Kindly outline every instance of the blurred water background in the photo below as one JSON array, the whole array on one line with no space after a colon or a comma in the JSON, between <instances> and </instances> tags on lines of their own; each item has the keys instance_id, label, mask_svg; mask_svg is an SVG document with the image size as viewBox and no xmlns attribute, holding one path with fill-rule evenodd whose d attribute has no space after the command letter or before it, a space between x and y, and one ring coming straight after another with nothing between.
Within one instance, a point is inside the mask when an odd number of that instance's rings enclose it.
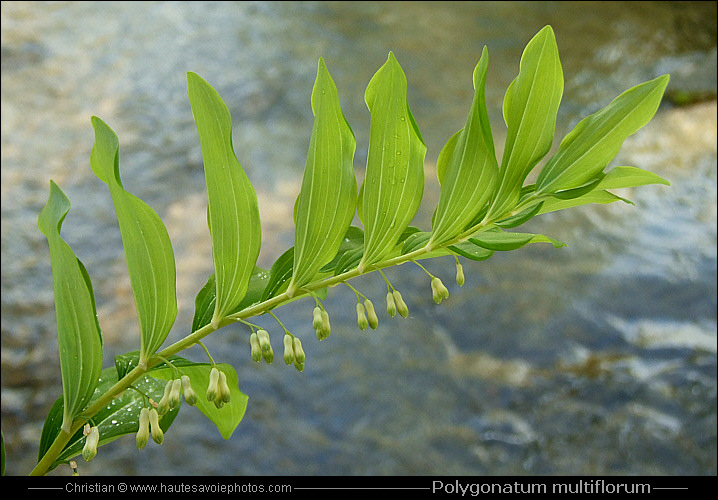
<instances>
[{"instance_id":1,"label":"blurred water background","mask_svg":"<svg viewBox=\"0 0 718 500\"><path fill-rule=\"evenodd\" d=\"M521 229L547 234L570 244L564 249L538 244L466 265L467 285L453 287L454 259L427 260L427 266L449 286L452 298L436 307L424 272L408 264L387 272L410 306L410 319L382 317L379 331L360 332L355 324L354 295L346 288L333 288L326 303L332 317L332 337L321 344L313 338L310 301L297 301L277 311L282 320L304 343L308 361L302 374L278 361L271 366L251 362L246 329L229 326L206 341L216 359L236 367L242 390L250 396L246 417L227 442L197 410L185 406L161 447L152 444L139 453L130 437L104 447L92 463L79 462L81 474L318 475L378 474L716 474L716 2L2 2L2 428L8 453L7 474L26 474L34 466L44 417L61 390L49 252L35 223L53 178L74 203L62 232L91 274L105 341L105 365L110 367L114 356L138 348L138 327L117 224L106 186L93 175L88 162L93 141L90 115L101 116L120 136L121 174L126 189L148 202L165 221L177 256L179 315L167 343L189 333L195 295L212 271L201 151L186 94L186 71L198 72L218 90L232 112L236 154L258 192L264 237L259 266L268 267L293 242L292 209L299 187L313 120L309 103L318 58L323 56L339 90L343 110L357 137L355 168L361 181L366 161L369 117L362 95L370 78L393 50L408 77L410 106L427 144L425 200L413 224L428 230L438 194L434 165L443 143L464 124L473 91L471 74L485 44L491 54L486 97L499 152L506 133L500 110L506 87L515 76L523 47L540 28L551 23L556 34L566 82L553 148L577 122L632 86L667 72L672 74L666 100L651 123L627 141L613 164L647 167L673 183L619 192L637 205L588 206L538 217ZM353 284L381 306L386 286L373 274ZM273 332L276 352L282 338L274 323L258 320ZM186 356L204 362L203 353L191 350ZM70 474L65 466L52 474Z\"/></svg>"}]
</instances>

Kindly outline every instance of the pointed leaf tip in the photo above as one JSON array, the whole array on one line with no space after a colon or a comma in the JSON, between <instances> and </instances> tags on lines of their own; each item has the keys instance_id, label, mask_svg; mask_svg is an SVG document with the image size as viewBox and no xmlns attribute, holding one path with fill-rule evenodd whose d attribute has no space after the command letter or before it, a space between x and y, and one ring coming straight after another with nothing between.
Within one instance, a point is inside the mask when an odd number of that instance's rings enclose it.
<instances>
[{"instance_id":1,"label":"pointed leaf tip","mask_svg":"<svg viewBox=\"0 0 718 500\"><path fill-rule=\"evenodd\" d=\"M298 288L309 282L316 273L336 255L356 210L357 186L353 170L353 159L356 143L353 133L341 110L337 88L321 58L311 100L312 108L315 118L300 193L295 204L295 251L293 255L293 275L288 290L290 295Z\"/></svg>"},{"instance_id":2,"label":"pointed leaf tip","mask_svg":"<svg viewBox=\"0 0 718 500\"><path fill-rule=\"evenodd\" d=\"M95 143L92 150L90 161L93 172L108 185L115 209L125 252L127 267L134 296L140 325L142 361L146 361L161 345L175 320L177 311L176 288L176 272L173 252L168 233L158 214L146 203L123 188L119 173L119 139L113 130L99 118L93 117L92 122L95 133Z\"/></svg>"},{"instance_id":3,"label":"pointed leaf tip","mask_svg":"<svg viewBox=\"0 0 718 500\"><path fill-rule=\"evenodd\" d=\"M49 198L38 219L38 227L46 237L49 245L54 295L63 390L64 409L62 419L62 429L68 430L73 420L85 406L95 389L101 368L102 360L102 338L99 326L91 283L86 270L71 248L62 238L60 234L62 223L70 208L69 199L55 183L51 180Z\"/></svg>"},{"instance_id":4,"label":"pointed leaf tip","mask_svg":"<svg viewBox=\"0 0 718 500\"><path fill-rule=\"evenodd\" d=\"M518 201L523 182L534 167L549 151L552 145L558 108L563 94L564 80L556 41L551 26L546 26L535 35L527 44L520 59L519 73L509 86L504 97L503 110L504 119L507 125L507 133L504 150L500 165L500 176L487 217L504 216Z\"/></svg>"},{"instance_id":5,"label":"pointed leaf tip","mask_svg":"<svg viewBox=\"0 0 718 500\"><path fill-rule=\"evenodd\" d=\"M119 174L119 140L113 129L97 116L92 116L91 121L95 137L95 142L92 149L90 161L91 167L96 176L109 185L113 180L120 186L122 186Z\"/></svg>"},{"instance_id":6,"label":"pointed leaf tip","mask_svg":"<svg viewBox=\"0 0 718 500\"><path fill-rule=\"evenodd\" d=\"M556 154L548 161L541 171L536 182L536 192L548 193L579 187L592 179L606 167L618 153L624 141L648 123L653 117L659 106L669 78L667 74L635 86L622 93L602 109L582 119L563 139Z\"/></svg>"},{"instance_id":7,"label":"pointed leaf tip","mask_svg":"<svg viewBox=\"0 0 718 500\"><path fill-rule=\"evenodd\" d=\"M256 193L235 154L232 144L232 122L229 110L217 91L208 83L198 76L190 72L188 76L188 94L201 145L209 204L209 219L216 278L216 308L212 321L217 321L236 307L243 300L259 252L261 240L261 229Z\"/></svg>"},{"instance_id":8,"label":"pointed leaf tip","mask_svg":"<svg viewBox=\"0 0 718 500\"><path fill-rule=\"evenodd\" d=\"M359 268L363 269L379 260L395 246L401 234L416 213L423 193L424 183L423 163L426 149L407 102L407 85L406 76L391 52L387 61L372 77L365 92L365 101L371 113L370 137L365 178L359 194L357 209L365 228L365 251Z\"/></svg>"},{"instance_id":9,"label":"pointed leaf tip","mask_svg":"<svg viewBox=\"0 0 718 500\"><path fill-rule=\"evenodd\" d=\"M496 183L498 172L498 165L496 160L492 135L487 112L484 92L488 62L487 52L485 48L473 74L474 96L465 127L451 138L441 152L437 164L437 172L441 185L441 196L433 218L431 246L443 244L458 235L481 211L487 203Z\"/></svg>"},{"instance_id":10,"label":"pointed leaf tip","mask_svg":"<svg viewBox=\"0 0 718 500\"><path fill-rule=\"evenodd\" d=\"M49 237L53 231L59 232L65 217L71 208L70 200L56 183L50 179L50 192L47 203L42 209L38 218L38 227L45 236ZM53 227L53 220L55 224Z\"/></svg>"}]
</instances>

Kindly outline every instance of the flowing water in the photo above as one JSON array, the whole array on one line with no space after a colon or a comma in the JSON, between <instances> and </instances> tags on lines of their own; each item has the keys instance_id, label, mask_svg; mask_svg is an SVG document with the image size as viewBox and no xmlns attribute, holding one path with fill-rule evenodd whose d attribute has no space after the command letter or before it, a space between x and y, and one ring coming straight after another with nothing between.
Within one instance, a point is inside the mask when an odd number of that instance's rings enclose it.
<instances>
[{"instance_id":1,"label":"flowing water","mask_svg":"<svg viewBox=\"0 0 718 500\"><path fill-rule=\"evenodd\" d=\"M8 452L8 474L25 474L34 466L43 419L61 389L48 249L35 224L53 178L74 203L62 232L91 273L105 342L105 366L114 356L138 348L137 322L114 212L106 188L88 167L93 138L90 117L96 114L117 131L121 146L121 173L125 188L155 207L168 228L177 259L179 314L169 341L183 337L191 324L194 296L212 270L201 153L186 94L186 71L198 72L216 88L233 113L235 151L258 193L264 238L259 264L267 268L293 242L292 209L299 186L312 123L309 101L318 58L323 56L339 90L343 110L357 137L356 170L361 181L366 160L369 117L362 95L370 78L392 50L408 76L410 106L427 144L425 200L414 224L427 230L438 197L434 163L444 142L463 125L473 92L471 74L485 44L491 54L486 97L499 152L505 132L500 109L505 89L516 74L523 46L543 25L551 24L556 34L566 81L554 145L584 116L600 108L629 87L667 72L673 75L666 100L651 123L627 141L614 163L646 167L671 181L671 187L649 186L620 193L636 203L585 207L534 218L525 228L569 243L563 250L540 244L466 265L466 286L453 286L454 263L448 257L426 263L451 289L451 298L438 306L432 303L428 278L420 269L405 265L387 272L410 306L410 319L382 317L378 332L356 329L353 294L347 288L333 288L326 303L332 317L332 336L322 344L313 339L310 302L298 301L277 311L284 324L304 342L308 362L302 374L278 361L271 366L251 362L245 329L227 327L206 341L216 360L231 363L239 372L241 389L250 396L246 417L227 442L197 410L185 407L161 447L152 444L138 454L130 437L101 448L97 460L79 467L84 474L716 474L716 7L714 2L475 2L321 3L107 2L2 2L2 428ZM381 306L386 287L377 275L356 280L355 286ZM267 321L276 348L280 349L280 331ZM203 362L202 352L192 350L187 356Z\"/></svg>"}]
</instances>

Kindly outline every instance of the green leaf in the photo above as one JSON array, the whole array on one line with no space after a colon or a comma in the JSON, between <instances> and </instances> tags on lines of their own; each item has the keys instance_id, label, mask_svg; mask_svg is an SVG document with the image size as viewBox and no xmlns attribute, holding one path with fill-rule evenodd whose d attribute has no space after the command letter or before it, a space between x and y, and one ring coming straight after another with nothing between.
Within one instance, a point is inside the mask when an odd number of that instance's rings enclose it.
<instances>
[{"instance_id":1,"label":"green leaf","mask_svg":"<svg viewBox=\"0 0 718 500\"><path fill-rule=\"evenodd\" d=\"M550 237L539 234L525 233L505 232L497 228L493 228L479 233L475 236L469 239L469 241L488 250L499 251L508 251L517 249L531 243L536 243L543 242L550 243L556 248L567 246L566 244Z\"/></svg>"},{"instance_id":2,"label":"green leaf","mask_svg":"<svg viewBox=\"0 0 718 500\"><path fill-rule=\"evenodd\" d=\"M385 255L385 259L392 259L421 248L425 246L431 236L432 232L424 232L413 226L408 226L402 233L395 247L390 252ZM427 252L423 252L417 256L413 257L412 260L421 260L441 256L450 255L453 253L444 247L439 247Z\"/></svg>"},{"instance_id":3,"label":"green leaf","mask_svg":"<svg viewBox=\"0 0 718 500\"><path fill-rule=\"evenodd\" d=\"M427 232L417 231L410 235L403 243L401 253L406 254L425 246L432 236L432 232Z\"/></svg>"},{"instance_id":4,"label":"green leaf","mask_svg":"<svg viewBox=\"0 0 718 500\"><path fill-rule=\"evenodd\" d=\"M358 266L364 254L364 248L360 247L342 253L342 255L337 262L332 274L336 276L345 272Z\"/></svg>"},{"instance_id":5,"label":"green leaf","mask_svg":"<svg viewBox=\"0 0 718 500\"><path fill-rule=\"evenodd\" d=\"M291 247L281 255L270 268L268 281L261 295L261 301L264 301L275 296L279 291L281 287L289 281L293 274L293 268L295 260L295 247Z\"/></svg>"},{"instance_id":6,"label":"green leaf","mask_svg":"<svg viewBox=\"0 0 718 500\"><path fill-rule=\"evenodd\" d=\"M293 272L287 291L290 297L300 288L311 280L320 268L332 260L339 248L356 210L357 186L352 164L356 143L353 133L342 113L336 87L321 57L311 99L312 109L315 117L301 189L296 204L296 223Z\"/></svg>"},{"instance_id":7,"label":"green leaf","mask_svg":"<svg viewBox=\"0 0 718 500\"><path fill-rule=\"evenodd\" d=\"M115 367L118 379L122 378L139 365L139 351L133 351L124 354L115 356ZM165 358L173 363L186 361L186 359L176 355L172 355L171 357ZM148 371L162 369L168 366L163 362L153 367Z\"/></svg>"},{"instance_id":8,"label":"green leaf","mask_svg":"<svg viewBox=\"0 0 718 500\"><path fill-rule=\"evenodd\" d=\"M39 215L38 227L48 240L51 262L58 334L59 351L63 388L64 407L62 421L62 428L69 432L73 420L87 405L97 385L102 366L102 337L95 306L94 295L88 273L69 245L60 236L61 226L70 208L69 200L57 185L51 181L49 200Z\"/></svg>"},{"instance_id":9,"label":"green leaf","mask_svg":"<svg viewBox=\"0 0 718 500\"><path fill-rule=\"evenodd\" d=\"M213 273L197 295L195 301L195 311L192 328L193 332L211 323L211 320L215 309L216 295L216 289L215 274ZM233 314L261 301L262 294L268 283L270 272L256 265L250 277L248 287L243 299L229 314Z\"/></svg>"},{"instance_id":10,"label":"green leaf","mask_svg":"<svg viewBox=\"0 0 718 500\"><path fill-rule=\"evenodd\" d=\"M366 174L358 200L360 217L365 227L364 254L359 265L360 271L381 260L383 256L394 248L400 236L415 215L423 195L424 183L423 165L426 148L407 103L407 83L405 75L393 53L389 53L387 61L372 78L366 90L365 99L371 114L370 135Z\"/></svg>"},{"instance_id":11,"label":"green leaf","mask_svg":"<svg viewBox=\"0 0 718 500\"><path fill-rule=\"evenodd\" d=\"M350 226L347 230L336 254L332 260L320 269L319 273L333 273L339 261L347 252L356 250L357 249L363 249L364 233L362 229L355 226Z\"/></svg>"},{"instance_id":12,"label":"green leaf","mask_svg":"<svg viewBox=\"0 0 718 500\"><path fill-rule=\"evenodd\" d=\"M225 404L220 410L213 403L208 401L205 396L209 382L209 375L213 365L206 363L196 363L180 358L172 363L183 375L187 375L190 379L192 387L199 397L195 406L214 423L224 439L229 439L245 414L248 400L248 396L240 391L238 385L238 377L233 367L227 364L218 364L214 365L227 376L227 381L231 392L230 402ZM168 381L174 377L172 368L167 367L153 369L148 373L153 377Z\"/></svg>"},{"instance_id":13,"label":"green leaf","mask_svg":"<svg viewBox=\"0 0 718 500\"><path fill-rule=\"evenodd\" d=\"M488 260L494 253L493 249L492 251L477 245L471 241L467 241L458 244L449 246L449 249L457 254L472 260L479 261Z\"/></svg>"},{"instance_id":14,"label":"green leaf","mask_svg":"<svg viewBox=\"0 0 718 500\"><path fill-rule=\"evenodd\" d=\"M585 184L584 185L566 190L562 190L551 194L552 197L559 199L565 200L577 198L583 196L597 188L604 176L603 172L600 172L596 177Z\"/></svg>"},{"instance_id":15,"label":"green leaf","mask_svg":"<svg viewBox=\"0 0 718 500\"><path fill-rule=\"evenodd\" d=\"M215 274L212 273L205 284L200 290L195 299L195 309L192 326L192 333L207 325L210 324L216 307L216 289Z\"/></svg>"},{"instance_id":16,"label":"green leaf","mask_svg":"<svg viewBox=\"0 0 718 500\"><path fill-rule=\"evenodd\" d=\"M644 185L655 184L661 184L670 186L670 182L652 172L635 167L629 166L616 166L607 172L597 187L601 189L614 189L635 187Z\"/></svg>"},{"instance_id":17,"label":"green leaf","mask_svg":"<svg viewBox=\"0 0 718 500\"><path fill-rule=\"evenodd\" d=\"M209 383L209 373L213 365L206 363L196 363L175 355L167 359L178 369L180 373L189 377L192 387L198 396L197 408L215 423L224 438L228 439L243 417L246 408L248 397L239 390L237 374L231 366L226 364L217 364L218 369L224 372L227 377L231 392L231 401L219 409L205 398L206 391ZM122 377L138 364L138 352L130 352L115 358L115 363L118 376ZM152 377L164 380L169 380L177 377L177 372L163 363L150 369L148 373Z\"/></svg>"},{"instance_id":18,"label":"green leaf","mask_svg":"<svg viewBox=\"0 0 718 500\"><path fill-rule=\"evenodd\" d=\"M537 215L540 215L551 212L588 204L606 204L618 201L622 201L629 204L634 205L631 201L621 197L602 189L594 189L581 197L569 199L549 198L544 201Z\"/></svg>"},{"instance_id":19,"label":"green leaf","mask_svg":"<svg viewBox=\"0 0 718 500\"><path fill-rule=\"evenodd\" d=\"M548 161L536 179L537 193L549 193L578 187L591 180L606 167L619 151L624 141L647 123L654 115L659 105L669 79L667 74L625 91L604 108L580 121L572 131L563 139L556 154Z\"/></svg>"},{"instance_id":20,"label":"green leaf","mask_svg":"<svg viewBox=\"0 0 718 500\"><path fill-rule=\"evenodd\" d=\"M439 184L443 185L445 175L452 158L460 137L462 137L464 131L464 127L451 136L442 149L439 154L436 165L437 177Z\"/></svg>"},{"instance_id":21,"label":"green leaf","mask_svg":"<svg viewBox=\"0 0 718 500\"><path fill-rule=\"evenodd\" d=\"M496 225L502 228L512 228L517 227L523 224L539 213L542 207L544 202L540 202L534 206L526 209L513 216L508 217L497 222L496 221Z\"/></svg>"},{"instance_id":22,"label":"green leaf","mask_svg":"<svg viewBox=\"0 0 718 500\"><path fill-rule=\"evenodd\" d=\"M472 106L465 127L451 138L440 155L440 165L437 169L441 184L441 194L432 225L432 235L428 244L432 246L440 246L460 234L468 223L480 212L491 196L498 174L498 168L485 100L485 84L488 65L488 53L485 46L481 58L474 71L473 79L475 91Z\"/></svg>"},{"instance_id":23,"label":"green leaf","mask_svg":"<svg viewBox=\"0 0 718 500\"><path fill-rule=\"evenodd\" d=\"M503 107L504 118L508 128L505 146L499 171L499 180L497 190L488 213L489 218L500 217L513 208L518 200L522 184L531 170L549 151L552 145L557 114L563 91L564 80L554 33L550 26L544 26L527 45L521 58L519 74L511 83L505 95Z\"/></svg>"},{"instance_id":24,"label":"green leaf","mask_svg":"<svg viewBox=\"0 0 718 500\"><path fill-rule=\"evenodd\" d=\"M626 166L617 166L608 171L591 191L577 198L569 199L561 199L554 196L545 200L537 214L542 214L554 211L593 203L604 204L621 201L634 205L631 201L607 191L607 189L615 189L635 187L644 185L655 184L670 185L669 181L651 172L636 167Z\"/></svg>"},{"instance_id":25,"label":"green leaf","mask_svg":"<svg viewBox=\"0 0 718 500\"><path fill-rule=\"evenodd\" d=\"M165 383L148 376L139 379L131 385L137 390L128 389L112 400L109 404L98 411L92 418L90 424L98 426L100 436L99 447L107 444L124 435L136 433L139 427L139 414L141 409L148 406L148 402L144 395L151 397L156 401L160 400L163 394ZM59 433L63 410L63 398L59 398L52 407L45 421L40 440L38 459L42 458L52 444ZM51 466L51 469L82 453L85 439L81 428L73 436ZM118 381L117 370L111 367L102 370L99 382L90 403L99 398ZM163 431L167 431L178 413L179 407L170 410L159 418L160 426ZM135 359L138 359L138 352Z\"/></svg>"},{"instance_id":26,"label":"green leaf","mask_svg":"<svg viewBox=\"0 0 718 500\"><path fill-rule=\"evenodd\" d=\"M261 244L261 230L256 193L235 155L232 143L232 123L229 111L219 95L207 82L193 72L187 74L189 100L200 139L209 201L209 220L216 280L216 303L211 323L216 327L219 321L238 306L246 294L249 282L254 270Z\"/></svg>"},{"instance_id":27,"label":"green leaf","mask_svg":"<svg viewBox=\"0 0 718 500\"><path fill-rule=\"evenodd\" d=\"M108 185L115 209L122 238L129 275L136 303L141 335L141 357L144 363L157 351L166 338L177 315L176 276L174 256L168 233L159 216L144 202L124 189L120 180L119 169L119 141L114 131L99 118L91 117L95 135L95 142L91 156L91 165L95 174Z\"/></svg>"}]
</instances>

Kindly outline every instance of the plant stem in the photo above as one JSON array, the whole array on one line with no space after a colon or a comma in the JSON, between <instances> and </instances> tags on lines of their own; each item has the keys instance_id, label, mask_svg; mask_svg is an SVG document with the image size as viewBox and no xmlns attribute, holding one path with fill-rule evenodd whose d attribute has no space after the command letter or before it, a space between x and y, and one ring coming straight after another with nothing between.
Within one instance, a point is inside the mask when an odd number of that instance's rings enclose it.
<instances>
[{"instance_id":1,"label":"plant stem","mask_svg":"<svg viewBox=\"0 0 718 500\"><path fill-rule=\"evenodd\" d=\"M195 331L159 352L148 359L146 367L138 366L134 368L96 400L79 416L74 420L69 433L60 431L53 443L29 475L44 475L63 450L73 435L83 426L85 422L135 382L152 368L171 356L190 347L218 329L246 318L263 314L291 299L306 295L312 295L313 291L334 286L353 278L410 261L436 250L441 250L467 239L476 232L493 227L493 221L483 221L465 231L452 240L435 249L428 245L408 253L388 258L372 265L360 272L358 268L352 269L338 275L322 279L308 284L297 290L290 296L286 291L263 302L257 303L220 320L216 328L211 323ZM503 215L493 220L499 220L507 215Z\"/></svg>"}]
</instances>

